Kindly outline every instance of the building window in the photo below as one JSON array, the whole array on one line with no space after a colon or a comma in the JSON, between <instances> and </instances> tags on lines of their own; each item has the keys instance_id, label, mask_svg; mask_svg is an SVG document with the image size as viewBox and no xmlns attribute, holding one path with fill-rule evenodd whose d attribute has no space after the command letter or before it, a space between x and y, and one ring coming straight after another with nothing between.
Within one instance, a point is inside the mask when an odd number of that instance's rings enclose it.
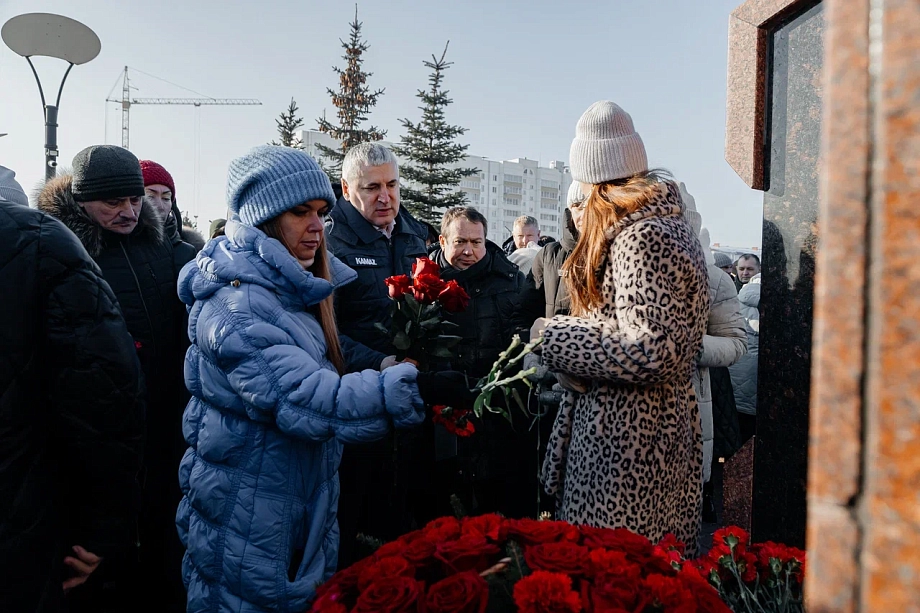
<instances>
[{"instance_id":1,"label":"building window","mask_svg":"<svg viewBox=\"0 0 920 613\"><path fill-rule=\"evenodd\" d=\"M504 204L512 206L519 206L520 204L520 200L515 198L507 198L507 197L503 199Z\"/></svg>"},{"instance_id":2,"label":"building window","mask_svg":"<svg viewBox=\"0 0 920 613\"><path fill-rule=\"evenodd\" d=\"M507 218L516 218L520 215L520 211L517 209L505 209L504 212L504 217Z\"/></svg>"},{"instance_id":3,"label":"building window","mask_svg":"<svg viewBox=\"0 0 920 613\"><path fill-rule=\"evenodd\" d=\"M493 175L493 181L497 181L498 179L497 175Z\"/></svg>"},{"instance_id":4,"label":"building window","mask_svg":"<svg viewBox=\"0 0 920 613\"><path fill-rule=\"evenodd\" d=\"M496 204L496 199L494 198L492 198L492 205L495 206Z\"/></svg>"},{"instance_id":5,"label":"building window","mask_svg":"<svg viewBox=\"0 0 920 613\"><path fill-rule=\"evenodd\" d=\"M497 193L497 187L493 186L492 189L492 193Z\"/></svg>"},{"instance_id":6,"label":"building window","mask_svg":"<svg viewBox=\"0 0 920 613\"><path fill-rule=\"evenodd\" d=\"M506 193L517 194L522 194L522 188L518 187L513 187L506 185L504 187L504 192Z\"/></svg>"},{"instance_id":7,"label":"building window","mask_svg":"<svg viewBox=\"0 0 920 613\"><path fill-rule=\"evenodd\" d=\"M541 180L541 187L543 187L551 189L556 189L556 191L559 187L559 184L557 182L553 181L545 180Z\"/></svg>"},{"instance_id":8,"label":"building window","mask_svg":"<svg viewBox=\"0 0 920 613\"><path fill-rule=\"evenodd\" d=\"M542 191L541 192L541 197L545 199L549 199L556 200L558 196L556 192L548 191L544 190Z\"/></svg>"},{"instance_id":9,"label":"building window","mask_svg":"<svg viewBox=\"0 0 920 613\"><path fill-rule=\"evenodd\" d=\"M558 218L557 217L556 215L545 214L541 214L540 216L540 220L543 221L547 221L556 222Z\"/></svg>"},{"instance_id":10,"label":"building window","mask_svg":"<svg viewBox=\"0 0 920 613\"><path fill-rule=\"evenodd\" d=\"M474 189L480 189L480 183L477 181L463 180L465 181L461 181L461 187L469 188Z\"/></svg>"},{"instance_id":11,"label":"building window","mask_svg":"<svg viewBox=\"0 0 920 613\"><path fill-rule=\"evenodd\" d=\"M504 181L508 182L512 182L521 183L522 181L522 176L518 175L516 175L504 174Z\"/></svg>"}]
</instances>

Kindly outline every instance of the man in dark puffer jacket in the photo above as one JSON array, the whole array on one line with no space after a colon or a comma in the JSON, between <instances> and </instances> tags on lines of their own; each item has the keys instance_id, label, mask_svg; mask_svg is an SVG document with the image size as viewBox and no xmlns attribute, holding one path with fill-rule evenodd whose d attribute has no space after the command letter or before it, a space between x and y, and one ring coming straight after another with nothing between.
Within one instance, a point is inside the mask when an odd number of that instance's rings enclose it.
<instances>
[{"instance_id":1,"label":"man in dark puffer jacket","mask_svg":"<svg viewBox=\"0 0 920 613\"><path fill-rule=\"evenodd\" d=\"M144 592L153 609L180 610L186 603L181 578L181 549L174 523L180 495L176 473L185 447L181 437L181 418L188 395L182 379L184 355L188 345L186 310L177 297L178 266L171 240L164 235L163 218L146 199L142 172L137 158L127 150L110 144L86 148L73 158L73 175L62 175L47 183L38 196L38 208L60 219L80 239L116 295L129 330L134 339L147 384L147 436L143 477L143 502L140 526L139 568L132 570L125 564L122 585L127 592ZM137 581L134 587L124 581Z\"/></svg>"},{"instance_id":2,"label":"man in dark puffer jacket","mask_svg":"<svg viewBox=\"0 0 920 613\"><path fill-rule=\"evenodd\" d=\"M439 246L431 251L431 257L442 269L441 276L444 281L456 280L472 298L465 311L448 314L446 319L458 325L457 335L463 338L452 350L451 367L466 372L472 383L489 372L500 352L507 348L514 334L527 335L527 331L516 326L514 315L525 277L497 245L487 240L487 220L474 207L455 207L444 213ZM528 430L529 424L515 407L515 428L496 415L488 416L476 425L477 435L459 441L439 429L436 433L440 456L450 456L444 450L447 435L457 451L455 457L440 462L437 497L441 512L450 513L449 494L457 494L468 512L475 513L499 512L510 517L535 516L538 466L536 440Z\"/></svg>"},{"instance_id":3,"label":"man in dark puffer jacket","mask_svg":"<svg viewBox=\"0 0 920 613\"><path fill-rule=\"evenodd\" d=\"M30 208L24 193L12 200L9 195L17 188L9 170L0 167L0 269L15 294L0 305L4 325L0 337L0 538L0 611L58 612L64 607L64 590L85 579L85 571L95 568L96 558L117 559L132 543L139 494L136 478L140 465L144 420L142 375L131 339L114 296L97 267L73 234L54 218Z\"/></svg>"}]
</instances>

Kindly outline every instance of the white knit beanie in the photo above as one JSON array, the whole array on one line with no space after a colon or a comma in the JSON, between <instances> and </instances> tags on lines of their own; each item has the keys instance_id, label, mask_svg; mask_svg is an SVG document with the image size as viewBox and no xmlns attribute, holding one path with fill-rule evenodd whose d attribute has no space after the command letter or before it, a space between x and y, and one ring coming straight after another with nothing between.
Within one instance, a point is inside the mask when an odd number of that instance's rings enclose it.
<instances>
[{"instance_id":1,"label":"white knit beanie","mask_svg":"<svg viewBox=\"0 0 920 613\"><path fill-rule=\"evenodd\" d=\"M583 201L585 197L579 182L573 180L568 190L565 205L567 207L574 203Z\"/></svg>"},{"instance_id":2,"label":"white knit beanie","mask_svg":"<svg viewBox=\"0 0 920 613\"><path fill-rule=\"evenodd\" d=\"M648 161L643 141L635 129L630 115L612 101L600 101L591 105L580 118L576 127L576 135L570 149L570 165L573 178L580 183L596 184L628 177L648 170Z\"/></svg>"}]
</instances>

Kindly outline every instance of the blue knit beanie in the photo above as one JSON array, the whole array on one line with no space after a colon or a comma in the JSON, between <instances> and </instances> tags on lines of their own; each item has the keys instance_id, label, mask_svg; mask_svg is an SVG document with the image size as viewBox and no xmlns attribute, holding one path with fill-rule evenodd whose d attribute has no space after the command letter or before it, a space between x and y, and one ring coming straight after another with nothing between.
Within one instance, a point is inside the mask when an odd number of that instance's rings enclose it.
<instances>
[{"instance_id":1,"label":"blue knit beanie","mask_svg":"<svg viewBox=\"0 0 920 613\"><path fill-rule=\"evenodd\" d=\"M326 201L331 209L335 204L335 198L329 179L316 162L303 151L283 146L263 145L252 149L245 155L232 161L229 166L227 193L229 209L238 214L241 222L254 227L310 200L321 199Z\"/></svg>"}]
</instances>

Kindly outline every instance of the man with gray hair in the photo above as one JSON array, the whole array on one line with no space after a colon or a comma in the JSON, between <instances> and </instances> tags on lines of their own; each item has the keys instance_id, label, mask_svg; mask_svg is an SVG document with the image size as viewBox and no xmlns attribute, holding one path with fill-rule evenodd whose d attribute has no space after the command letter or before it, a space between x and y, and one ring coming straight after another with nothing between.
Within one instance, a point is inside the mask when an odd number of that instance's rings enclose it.
<instances>
[{"instance_id":1,"label":"man with gray hair","mask_svg":"<svg viewBox=\"0 0 920 613\"><path fill-rule=\"evenodd\" d=\"M388 308L390 303L385 278L395 275L410 274L415 259L426 255L427 227L400 206L399 174L396 156L380 143L362 143L350 149L345 155L342 168L342 197L326 221L327 248L334 256L357 272L357 280L339 289L335 297L336 316L341 333L389 357L396 352L390 341L376 327L377 322L389 327ZM425 487L419 478L409 479L410 465L420 465L411 455L418 454L421 445L416 432L399 434L398 451L394 460L394 434L378 443L346 446L340 470L340 568L356 561L358 533L389 541L410 530L415 498L424 498L423 490L415 497L408 487Z\"/></svg>"}]
</instances>

